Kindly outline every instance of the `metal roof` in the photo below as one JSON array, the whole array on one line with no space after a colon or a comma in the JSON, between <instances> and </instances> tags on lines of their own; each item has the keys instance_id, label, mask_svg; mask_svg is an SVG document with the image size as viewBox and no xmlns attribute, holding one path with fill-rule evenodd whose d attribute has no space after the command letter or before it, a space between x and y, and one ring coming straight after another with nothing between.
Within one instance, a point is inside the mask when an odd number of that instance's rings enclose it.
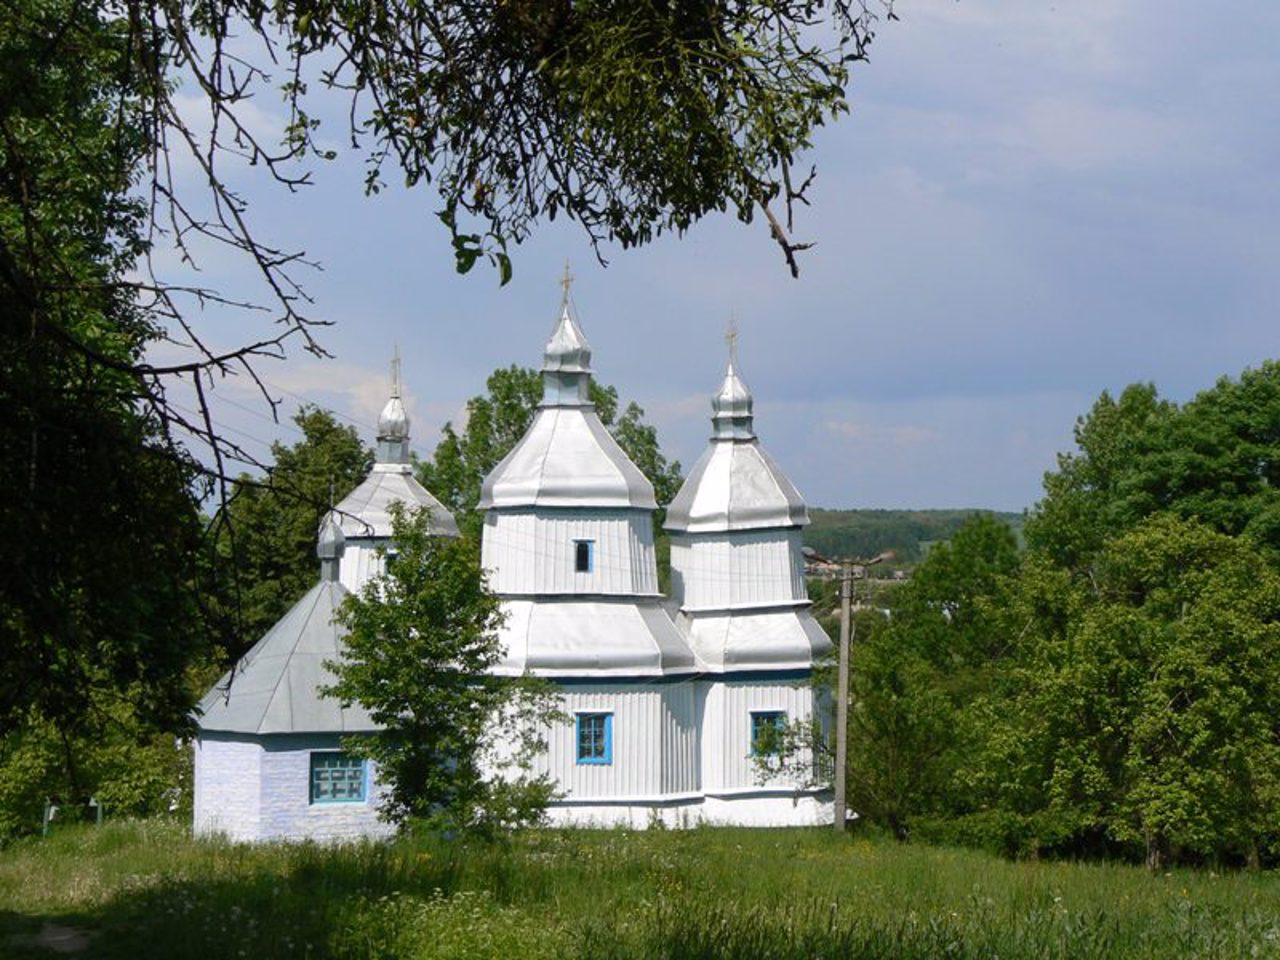
<instances>
[{"instance_id":1,"label":"metal roof","mask_svg":"<svg viewBox=\"0 0 1280 960\"><path fill-rule=\"evenodd\" d=\"M604 426L588 399L591 351L566 301L556 326L546 344L543 364L544 398L524 436L483 481L479 509L537 506L571 507L575 506L657 508L652 484L632 462Z\"/></svg>"},{"instance_id":2,"label":"metal roof","mask_svg":"<svg viewBox=\"0 0 1280 960\"><path fill-rule=\"evenodd\" d=\"M709 670L728 671L746 669L769 670L807 668L832 649L831 639L806 609L777 609L705 614L679 613L677 623L695 653Z\"/></svg>"},{"instance_id":3,"label":"metal roof","mask_svg":"<svg viewBox=\"0 0 1280 960\"><path fill-rule=\"evenodd\" d=\"M323 663L341 658L343 631L333 617L348 591L336 580L322 579L199 701L197 723L201 729L257 735L299 733L344 733L378 729L364 709L356 705L344 709L337 699L320 697L318 690L336 679Z\"/></svg>"},{"instance_id":4,"label":"metal roof","mask_svg":"<svg viewBox=\"0 0 1280 960\"><path fill-rule=\"evenodd\" d=\"M665 529L695 533L808 525L809 520L805 503L799 492L758 443L754 430L751 392L730 361L722 385L712 399L714 436L668 508Z\"/></svg>"},{"instance_id":5,"label":"metal roof","mask_svg":"<svg viewBox=\"0 0 1280 960\"><path fill-rule=\"evenodd\" d=\"M594 676L652 676L695 672L698 666L695 656L658 600L651 601L559 598L505 600L506 621L498 632L506 655L494 672L517 675L527 671L549 677Z\"/></svg>"},{"instance_id":6,"label":"metal roof","mask_svg":"<svg viewBox=\"0 0 1280 960\"><path fill-rule=\"evenodd\" d=\"M431 511L430 532L437 535L455 537L459 535L457 524L450 512L414 478L409 464L379 462L374 465L368 477L333 509L340 519L341 528L347 539L382 539L391 537L390 505L399 500L408 509L420 507Z\"/></svg>"},{"instance_id":7,"label":"metal roof","mask_svg":"<svg viewBox=\"0 0 1280 960\"><path fill-rule=\"evenodd\" d=\"M456 521L447 509L414 478L409 451L409 418L401 398L400 359L397 351L392 361L390 396L379 418L377 460L367 478L334 508L343 534L350 540L386 539L391 536L390 505L398 500L408 509L426 508L431 514L430 532L436 535L456 537L459 533Z\"/></svg>"},{"instance_id":8,"label":"metal roof","mask_svg":"<svg viewBox=\"0 0 1280 960\"><path fill-rule=\"evenodd\" d=\"M529 506L571 506L657 508L652 484L632 462L603 425L592 407L540 407L524 437L484 480L479 505L480 509Z\"/></svg>"}]
</instances>

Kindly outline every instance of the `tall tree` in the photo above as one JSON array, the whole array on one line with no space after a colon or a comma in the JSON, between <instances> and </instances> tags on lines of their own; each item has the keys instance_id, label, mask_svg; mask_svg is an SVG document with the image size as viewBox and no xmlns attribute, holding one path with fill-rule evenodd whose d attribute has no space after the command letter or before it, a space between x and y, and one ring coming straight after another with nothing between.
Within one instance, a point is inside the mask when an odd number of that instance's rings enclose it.
<instances>
[{"instance_id":1,"label":"tall tree","mask_svg":"<svg viewBox=\"0 0 1280 960\"><path fill-rule=\"evenodd\" d=\"M1109 538L1132 527L1149 515L1165 510L1206 523L1228 535L1246 534L1280 563L1280 363L1269 360L1256 369L1247 369L1236 379L1225 377L1181 407L1159 398L1153 385L1131 385L1115 400L1104 392L1088 415L1076 427L1078 452L1059 456L1059 469L1045 476L1045 496L1032 511L1025 526L1028 544L1070 569L1084 571Z\"/></svg>"},{"instance_id":2,"label":"tall tree","mask_svg":"<svg viewBox=\"0 0 1280 960\"><path fill-rule=\"evenodd\" d=\"M110 716L103 703L127 695L143 720L181 728L189 701L183 671L202 644L201 599L194 558L203 536L192 490L196 464L170 449L160 411L140 404L136 366L155 331L130 292L127 276L140 249L145 210L133 190L137 168L149 149L128 62L127 30L83 4L43 1L0 5L0 446L0 519L8 542L0 560L0 729L47 721L65 738L68 771L74 766L71 739Z\"/></svg>"},{"instance_id":3,"label":"tall tree","mask_svg":"<svg viewBox=\"0 0 1280 960\"><path fill-rule=\"evenodd\" d=\"M972 515L949 542L934 546L908 583L892 592L887 619L877 611L857 619L859 641L853 657L853 708L850 712L848 778L851 802L870 819L883 823L905 838L915 817L949 815L965 803L957 790L956 775L971 759L975 740L968 712L974 700L994 684L1000 660L1010 654L996 625L995 609L1019 565L1017 546L1010 527L993 517L981 513Z\"/></svg>"},{"instance_id":4,"label":"tall tree","mask_svg":"<svg viewBox=\"0 0 1280 960\"><path fill-rule=\"evenodd\" d=\"M1275 723L1280 697L1280 577L1247 539L1228 537L1198 523L1158 513L1108 544L1099 556L1093 583L1074 582L1045 563L1025 572L1009 610L1018 618L1021 653L1006 697L991 712L990 753L983 764L989 803L1053 826L1059 843L1076 850L1091 844L1132 845L1157 867L1175 855L1258 861L1262 853L1279 851L1280 728Z\"/></svg>"},{"instance_id":5,"label":"tall tree","mask_svg":"<svg viewBox=\"0 0 1280 960\"><path fill-rule=\"evenodd\" d=\"M346 748L376 760L390 790L381 812L397 823L411 817L457 827L484 829L536 822L555 791L552 780L528 772L533 756L545 746L541 733L557 715L550 686L530 678L500 676L491 671L503 655L496 632L502 620L500 601L489 591L475 541L431 536L429 518L422 510L408 515L395 503L392 512L397 561L344 603L338 618L348 630L343 661L331 665L339 679L326 693L364 706L382 729L377 735L349 738Z\"/></svg>"},{"instance_id":6,"label":"tall tree","mask_svg":"<svg viewBox=\"0 0 1280 960\"><path fill-rule=\"evenodd\" d=\"M324 513L368 476L374 453L362 443L354 427L338 424L331 412L305 405L292 418L304 438L289 446L279 442L272 444L273 464L265 481L245 476L236 483L228 511L218 523L220 570L228 576L223 588L232 641L227 652L232 660L259 639L315 581L315 553L317 532Z\"/></svg>"},{"instance_id":7,"label":"tall tree","mask_svg":"<svg viewBox=\"0 0 1280 960\"><path fill-rule=\"evenodd\" d=\"M1045 495L1029 514L1024 531L1029 547L1048 553L1058 565L1082 570L1116 531L1127 528L1143 515L1141 505L1132 501L1134 470L1164 438L1164 426L1176 413L1175 405L1160 399L1153 384L1135 384L1126 388L1117 400L1104 391L1086 416L1079 418L1074 431L1078 452L1058 455L1058 470L1044 475Z\"/></svg>"}]
</instances>

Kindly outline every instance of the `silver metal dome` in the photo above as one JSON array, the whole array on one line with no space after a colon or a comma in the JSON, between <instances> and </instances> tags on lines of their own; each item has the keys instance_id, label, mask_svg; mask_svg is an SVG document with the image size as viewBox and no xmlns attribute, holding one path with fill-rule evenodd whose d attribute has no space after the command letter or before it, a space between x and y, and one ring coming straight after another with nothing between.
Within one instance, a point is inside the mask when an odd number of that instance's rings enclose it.
<instances>
[{"instance_id":1,"label":"silver metal dome","mask_svg":"<svg viewBox=\"0 0 1280 960\"><path fill-rule=\"evenodd\" d=\"M407 439L409 435L409 417L397 389L392 395L379 415L378 424L378 439Z\"/></svg>"},{"instance_id":2,"label":"silver metal dome","mask_svg":"<svg viewBox=\"0 0 1280 960\"><path fill-rule=\"evenodd\" d=\"M712 400L714 433L711 441L668 508L665 529L672 531L702 532L801 526L809 522L806 505L793 484L760 446L754 431L751 392L737 372L731 358L722 385Z\"/></svg>"},{"instance_id":3,"label":"silver metal dome","mask_svg":"<svg viewBox=\"0 0 1280 960\"><path fill-rule=\"evenodd\" d=\"M345 549L345 537L336 514L331 510L323 519L319 528L316 552L321 562L321 580L337 580L339 564Z\"/></svg>"},{"instance_id":4,"label":"silver metal dome","mask_svg":"<svg viewBox=\"0 0 1280 960\"><path fill-rule=\"evenodd\" d=\"M560 316L545 349L543 400L524 436L483 481L479 509L524 506L580 506L657 508L652 484L632 462L604 426L589 399L591 351L565 297Z\"/></svg>"}]
</instances>

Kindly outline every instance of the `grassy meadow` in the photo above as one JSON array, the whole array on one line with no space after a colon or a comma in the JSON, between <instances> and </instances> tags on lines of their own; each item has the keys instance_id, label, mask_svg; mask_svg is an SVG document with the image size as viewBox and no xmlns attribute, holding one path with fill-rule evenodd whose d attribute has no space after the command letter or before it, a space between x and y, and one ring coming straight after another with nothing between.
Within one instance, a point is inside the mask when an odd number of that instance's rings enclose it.
<instances>
[{"instance_id":1,"label":"grassy meadow","mask_svg":"<svg viewBox=\"0 0 1280 960\"><path fill-rule=\"evenodd\" d=\"M1267 874L1178 871L1155 875L1127 865L1005 862L985 854L854 836L841 840L822 830L533 831L499 844L448 842L432 836L334 848L305 845L250 846L193 841L180 823L145 821L63 829L46 839L30 838L0 851L0 957L19 959L55 956L53 939L66 954L97 958L483 958L877 958L1207 958L1280 957L1280 878Z\"/></svg>"}]
</instances>

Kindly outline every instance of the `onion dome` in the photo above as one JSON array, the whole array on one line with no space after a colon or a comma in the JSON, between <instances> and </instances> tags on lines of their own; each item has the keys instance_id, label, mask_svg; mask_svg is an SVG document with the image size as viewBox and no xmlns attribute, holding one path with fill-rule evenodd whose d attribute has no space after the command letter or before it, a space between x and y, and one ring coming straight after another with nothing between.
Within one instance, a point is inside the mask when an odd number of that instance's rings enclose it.
<instances>
[{"instance_id":1,"label":"onion dome","mask_svg":"<svg viewBox=\"0 0 1280 960\"><path fill-rule=\"evenodd\" d=\"M408 509L424 508L430 512L430 532L435 535L457 537L459 532L455 519L443 505L414 478L409 453L409 419L402 401L400 379L400 360L397 352L392 362L392 384L390 397L379 418L376 460L368 477L334 508L342 532L348 540L385 540L391 536L391 504L398 501Z\"/></svg>"},{"instance_id":2,"label":"onion dome","mask_svg":"<svg viewBox=\"0 0 1280 960\"><path fill-rule=\"evenodd\" d=\"M752 408L753 398L749 388L736 372L733 360L731 359L721 388L712 399L713 415L712 420L716 437L732 439L750 439L754 437Z\"/></svg>"},{"instance_id":3,"label":"onion dome","mask_svg":"<svg viewBox=\"0 0 1280 960\"><path fill-rule=\"evenodd\" d=\"M545 347L543 367L544 397L524 437L484 479L479 509L534 506L630 507L653 510L657 506L652 485L606 430L589 398L591 350L566 298L559 319Z\"/></svg>"},{"instance_id":4,"label":"onion dome","mask_svg":"<svg viewBox=\"0 0 1280 960\"><path fill-rule=\"evenodd\" d=\"M397 350L392 361L391 394L378 419L378 458L379 462L409 463L409 418L403 402L400 378L400 358Z\"/></svg>"},{"instance_id":5,"label":"onion dome","mask_svg":"<svg viewBox=\"0 0 1280 960\"><path fill-rule=\"evenodd\" d=\"M345 537L335 514L332 511L325 516L320 526L316 552L321 562L321 580L337 580L339 564L345 549Z\"/></svg>"},{"instance_id":6,"label":"onion dome","mask_svg":"<svg viewBox=\"0 0 1280 960\"><path fill-rule=\"evenodd\" d=\"M752 394L730 360L721 388L712 398L714 432L711 441L668 508L665 527L669 531L704 532L802 526L810 522L802 496L758 443L753 427Z\"/></svg>"}]
</instances>

